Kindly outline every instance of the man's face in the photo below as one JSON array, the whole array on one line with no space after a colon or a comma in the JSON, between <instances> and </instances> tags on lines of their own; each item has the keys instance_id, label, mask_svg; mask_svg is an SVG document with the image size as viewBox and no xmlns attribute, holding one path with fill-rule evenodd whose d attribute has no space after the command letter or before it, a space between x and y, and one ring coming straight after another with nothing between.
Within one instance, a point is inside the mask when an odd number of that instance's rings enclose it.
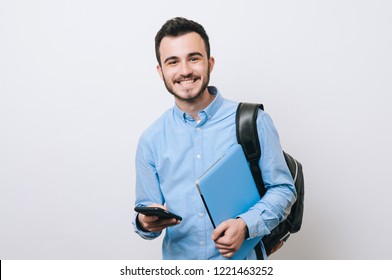
<instances>
[{"instance_id":1,"label":"man's face","mask_svg":"<svg viewBox=\"0 0 392 280\"><path fill-rule=\"evenodd\" d=\"M208 85L210 73L214 64L214 60L211 56L208 60L203 39L196 33L194 32L176 37L164 37L161 42L159 50L160 50L161 64L156 67L168 90L178 100L192 103L204 94L208 94L206 89Z\"/></svg>"}]
</instances>

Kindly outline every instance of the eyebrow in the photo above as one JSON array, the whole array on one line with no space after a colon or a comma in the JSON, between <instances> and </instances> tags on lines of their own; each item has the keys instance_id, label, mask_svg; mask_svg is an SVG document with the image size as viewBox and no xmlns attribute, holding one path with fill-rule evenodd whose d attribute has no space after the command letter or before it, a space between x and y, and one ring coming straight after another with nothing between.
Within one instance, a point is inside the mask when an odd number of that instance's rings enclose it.
<instances>
[{"instance_id":1,"label":"eyebrow","mask_svg":"<svg viewBox=\"0 0 392 280\"><path fill-rule=\"evenodd\" d=\"M192 52L194 53L190 53L188 56L188 57L195 56L199 56L203 57L203 55L199 52Z\"/></svg>"},{"instance_id":2,"label":"eyebrow","mask_svg":"<svg viewBox=\"0 0 392 280\"><path fill-rule=\"evenodd\" d=\"M191 52L193 53L189 53L187 56L187 57L198 56L203 57L203 55L199 52ZM165 63L170 60L177 59L179 58L176 56L171 56L167 58L164 60L164 64Z\"/></svg>"}]
</instances>

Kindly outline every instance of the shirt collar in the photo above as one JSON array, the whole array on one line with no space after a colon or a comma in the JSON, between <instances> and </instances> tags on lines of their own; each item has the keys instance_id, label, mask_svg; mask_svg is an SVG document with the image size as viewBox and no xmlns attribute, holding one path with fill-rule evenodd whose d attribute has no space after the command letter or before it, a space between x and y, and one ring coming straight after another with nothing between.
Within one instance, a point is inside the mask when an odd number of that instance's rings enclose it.
<instances>
[{"instance_id":1,"label":"shirt collar","mask_svg":"<svg viewBox=\"0 0 392 280\"><path fill-rule=\"evenodd\" d=\"M201 121L198 124L193 118L193 117L184 112L176 105L174 107L175 114L182 120L185 122L190 123L194 123L196 127L197 126L201 126L215 114L223 103L223 98L216 87L212 86L208 86L208 91L211 95L215 96L214 100L204 109L199 112L198 113L199 117Z\"/></svg>"}]
</instances>

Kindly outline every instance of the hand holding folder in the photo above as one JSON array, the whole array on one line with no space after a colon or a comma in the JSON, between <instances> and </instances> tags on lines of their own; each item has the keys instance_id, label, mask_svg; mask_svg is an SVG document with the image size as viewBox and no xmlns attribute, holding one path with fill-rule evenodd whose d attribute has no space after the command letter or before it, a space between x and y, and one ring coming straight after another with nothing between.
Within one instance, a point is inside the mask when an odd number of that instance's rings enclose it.
<instances>
[{"instance_id":1,"label":"hand holding folder","mask_svg":"<svg viewBox=\"0 0 392 280\"><path fill-rule=\"evenodd\" d=\"M238 218L239 219L230 219L225 221L219 225L217 227L212 234L211 238L213 239L216 244L217 248L224 257L231 257L233 252L238 251L246 237L247 233L247 225L242 219Z\"/></svg>"}]
</instances>

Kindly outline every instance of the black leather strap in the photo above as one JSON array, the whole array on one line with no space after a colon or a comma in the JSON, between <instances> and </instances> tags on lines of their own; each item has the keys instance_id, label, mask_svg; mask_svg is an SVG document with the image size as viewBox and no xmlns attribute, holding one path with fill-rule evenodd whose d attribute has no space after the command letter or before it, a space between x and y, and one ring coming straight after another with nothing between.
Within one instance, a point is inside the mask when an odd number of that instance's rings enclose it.
<instances>
[{"instance_id":1,"label":"black leather strap","mask_svg":"<svg viewBox=\"0 0 392 280\"><path fill-rule=\"evenodd\" d=\"M242 147L244 151L245 155L247 159L250 163L250 168L255 182L257 186L260 197L263 197L266 191L262 177L262 174L259 165L259 160L261 155L261 151L257 129L256 122L257 117L259 109L263 110L264 109L262 104L240 103L237 109L236 116L236 129L237 141Z\"/></svg>"},{"instance_id":2,"label":"black leather strap","mask_svg":"<svg viewBox=\"0 0 392 280\"><path fill-rule=\"evenodd\" d=\"M264 109L262 104L240 103L238 106L236 114L236 131L237 141L242 147L244 151L246 157L249 162L252 175L257 186L260 197L263 197L266 191L262 177L262 174L259 165L259 160L261 156L261 151L257 129L256 121L259 109L263 110ZM254 247L257 259L262 260L264 259L261 248L260 242Z\"/></svg>"},{"instance_id":3,"label":"black leather strap","mask_svg":"<svg viewBox=\"0 0 392 280\"><path fill-rule=\"evenodd\" d=\"M261 248L261 242L262 241L258 242L254 248L255 250L256 256L258 260L264 260L264 259Z\"/></svg>"}]
</instances>

